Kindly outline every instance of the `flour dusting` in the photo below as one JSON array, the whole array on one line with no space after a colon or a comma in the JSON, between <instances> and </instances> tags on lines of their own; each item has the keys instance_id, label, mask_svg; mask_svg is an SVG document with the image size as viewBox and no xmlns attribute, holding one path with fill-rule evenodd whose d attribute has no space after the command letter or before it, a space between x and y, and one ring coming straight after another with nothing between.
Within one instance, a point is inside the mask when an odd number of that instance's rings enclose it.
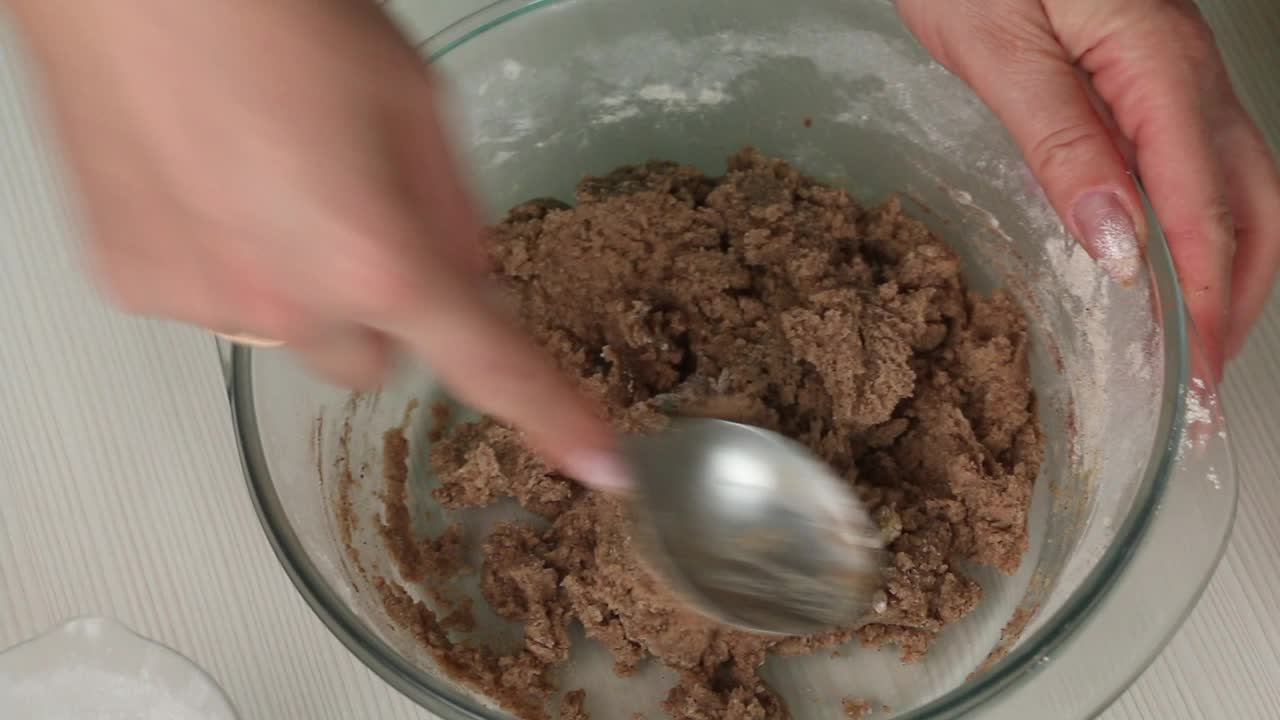
<instances>
[{"instance_id":1,"label":"flour dusting","mask_svg":"<svg viewBox=\"0 0 1280 720\"><path fill-rule=\"evenodd\" d=\"M209 720L210 715L188 699L178 697L160 685L149 683L146 677L134 678L95 667L70 665L43 674L37 678L23 679L11 687L8 699L12 704L5 709L5 717L20 718L27 720Z\"/></svg>"}]
</instances>

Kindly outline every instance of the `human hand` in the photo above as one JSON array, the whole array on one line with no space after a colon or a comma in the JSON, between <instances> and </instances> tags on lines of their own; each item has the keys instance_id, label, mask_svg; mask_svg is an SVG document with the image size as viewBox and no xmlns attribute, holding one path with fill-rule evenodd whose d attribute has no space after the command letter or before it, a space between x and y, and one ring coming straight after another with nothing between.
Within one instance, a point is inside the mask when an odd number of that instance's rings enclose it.
<instances>
[{"instance_id":1,"label":"human hand","mask_svg":"<svg viewBox=\"0 0 1280 720\"><path fill-rule=\"evenodd\" d=\"M900 15L937 60L968 82L1007 126L1064 222L1093 257L1117 280L1131 282L1142 269L1141 254L1147 231L1139 195L1130 171L1135 171L1151 200L1178 269L1188 308L1206 346L1213 373L1220 377L1226 361L1242 348L1249 330L1267 302L1280 262L1280 180L1272 154L1235 94L1210 30L1190 0L896 0Z\"/></svg>"},{"instance_id":2,"label":"human hand","mask_svg":"<svg viewBox=\"0 0 1280 720\"><path fill-rule=\"evenodd\" d=\"M488 265L480 244L481 226L452 163L435 109L432 83L419 56L373 3L347 0L225 0L191 3L151 0L9 1L29 44L92 229L91 256L106 289L127 309L222 331L280 339L319 372L349 385L374 384L387 368L395 348L404 347L426 363L463 400L524 430L532 444L574 477L597 486L618 485L622 474L606 423L545 356L487 304L482 284Z\"/></svg>"}]
</instances>

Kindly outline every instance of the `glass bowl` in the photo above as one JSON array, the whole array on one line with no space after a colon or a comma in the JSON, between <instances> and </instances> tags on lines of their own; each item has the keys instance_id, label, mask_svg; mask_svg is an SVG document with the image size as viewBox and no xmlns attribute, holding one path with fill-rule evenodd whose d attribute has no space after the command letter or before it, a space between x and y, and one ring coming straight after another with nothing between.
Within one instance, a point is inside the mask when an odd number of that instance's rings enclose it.
<instances>
[{"instance_id":1,"label":"glass bowl","mask_svg":"<svg viewBox=\"0 0 1280 720\"><path fill-rule=\"evenodd\" d=\"M894 193L960 253L973 289L1007 288L1031 316L1034 347L1031 367L1047 449L1032 506L1030 548L1016 576L974 570L987 596L976 612L943 633L923 662L904 666L893 652L852 648L836 657L771 659L764 672L797 718L831 717L846 697L869 698L886 718L952 718L978 711L988 719L1090 718L1115 698L1155 656L1195 603L1222 552L1233 518L1237 488L1213 383L1196 375L1203 355L1186 318L1169 254L1158 232L1152 234L1146 275L1131 288L1113 284L1067 236L1000 125L966 87L929 59L882 0L543 0L508 0L463 20L425 43L427 55L453 87L453 125L476 189L493 214L537 195L570 199L580 177L651 159L672 159L719 174L725 157L747 143L872 202ZM372 591L369 568L420 598L423 588L396 579L374 527L383 508L382 439L387 429L404 424L412 446L408 492L416 531L431 536L458 516L477 537L495 513L447 513L430 501L429 413L408 411L445 397L428 372L404 372L376 393L354 395L312 379L280 351L235 348L230 364L230 392L249 483L269 539L300 592L334 633L381 677L445 719L506 717L491 703L449 679L410 634L392 622ZM580 641L560 686L589 688L587 706L597 720L652 712L670 682L657 670L626 681L613 678L602 649Z\"/></svg>"}]
</instances>

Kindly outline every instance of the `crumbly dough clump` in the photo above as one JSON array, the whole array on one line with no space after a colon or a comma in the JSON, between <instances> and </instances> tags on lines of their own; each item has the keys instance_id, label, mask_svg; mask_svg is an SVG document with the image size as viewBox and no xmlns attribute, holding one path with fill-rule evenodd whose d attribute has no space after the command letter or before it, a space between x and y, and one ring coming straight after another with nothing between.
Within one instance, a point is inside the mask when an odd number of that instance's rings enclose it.
<instances>
[{"instance_id":1,"label":"crumbly dough clump","mask_svg":"<svg viewBox=\"0 0 1280 720\"><path fill-rule=\"evenodd\" d=\"M872 704L868 700L861 698L845 698L842 702L842 706L846 717L850 720L865 720L873 711Z\"/></svg>"},{"instance_id":2,"label":"crumbly dough clump","mask_svg":"<svg viewBox=\"0 0 1280 720\"><path fill-rule=\"evenodd\" d=\"M881 610L862 625L803 638L767 638L717 626L681 606L636 564L622 507L606 497L582 490L531 455L513 430L491 420L464 425L437 442L431 460L443 483L434 496L446 508L476 507L509 497L550 522L544 530L520 523L499 525L485 541L481 583L484 596L500 616L524 623L524 648L509 656L451 641L429 609L388 586L385 599L455 673L526 717L542 717L554 691L553 670L570 656L569 624L575 621L612 652L616 672L625 676L653 658L680 674L664 705L670 717L689 720L786 718L786 705L757 673L767 655L812 653L857 638L866 646L896 645L905 661L920 658L940 630L973 611L982 588L956 566L963 559L1014 573L1028 544L1027 512L1042 453L1028 371L1026 317L1004 292L984 298L967 292L957 256L895 200L866 210L846 192L811 181L785 162L746 149L729 158L727 175L717 179L667 161L623 169L579 184L575 207L544 199L516 207L491 233L499 278L523 324L623 431L657 428L672 413L713 415L769 427L804 443L836 469L871 508L891 551ZM400 548L419 567L452 556L450 537L426 557ZM585 717L582 694L574 693L563 703L563 717Z\"/></svg>"}]
</instances>

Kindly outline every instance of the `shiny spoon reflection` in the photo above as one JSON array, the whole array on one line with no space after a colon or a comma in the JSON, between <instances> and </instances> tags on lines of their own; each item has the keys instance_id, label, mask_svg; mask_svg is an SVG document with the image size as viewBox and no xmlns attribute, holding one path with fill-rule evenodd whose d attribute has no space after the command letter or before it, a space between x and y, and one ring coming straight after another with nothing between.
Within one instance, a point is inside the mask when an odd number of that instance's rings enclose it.
<instances>
[{"instance_id":1,"label":"shiny spoon reflection","mask_svg":"<svg viewBox=\"0 0 1280 720\"><path fill-rule=\"evenodd\" d=\"M642 558L694 607L719 622L757 632L793 635L811 634L834 626L853 626L868 613L878 588L884 555L880 532L850 488L805 447L771 431L734 422L706 419L679 419L661 433L627 438L624 449L635 477L635 518Z\"/></svg>"}]
</instances>

